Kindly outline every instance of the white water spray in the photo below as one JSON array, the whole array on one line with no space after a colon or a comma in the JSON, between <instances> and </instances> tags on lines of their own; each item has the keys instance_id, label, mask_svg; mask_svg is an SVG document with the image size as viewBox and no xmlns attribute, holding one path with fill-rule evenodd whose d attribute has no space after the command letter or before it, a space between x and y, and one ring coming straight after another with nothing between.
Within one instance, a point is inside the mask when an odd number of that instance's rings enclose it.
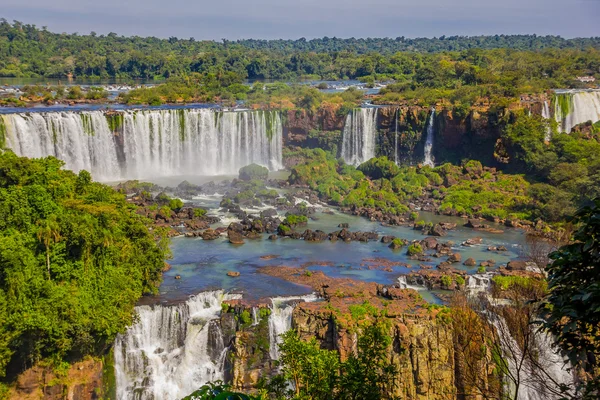
<instances>
[{"instance_id":1,"label":"white water spray","mask_svg":"<svg viewBox=\"0 0 600 400\"><path fill-rule=\"evenodd\" d=\"M341 155L345 162L348 164L357 166L367 161L375 156L377 129L377 109L372 107L366 108L354 109L347 117L343 131L342 150Z\"/></svg>"},{"instance_id":2,"label":"white water spray","mask_svg":"<svg viewBox=\"0 0 600 400\"><path fill-rule=\"evenodd\" d=\"M434 163L432 155L432 151L434 142L434 132L435 112L435 108L432 108L431 111L430 116L428 120L426 131L427 135L426 138L426 142L424 148L424 165L427 165L433 167Z\"/></svg>"},{"instance_id":3,"label":"white water spray","mask_svg":"<svg viewBox=\"0 0 600 400\"><path fill-rule=\"evenodd\" d=\"M220 291L200 293L181 304L173 306L140 306L135 308L140 319L122 335L118 335L114 346L117 400L177 400L191 393L209 381L224 379L224 363L227 349L224 345L219 325L215 320L220 315L222 301L241 297L241 295L227 295Z\"/></svg>"},{"instance_id":4,"label":"white water spray","mask_svg":"<svg viewBox=\"0 0 600 400\"><path fill-rule=\"evenodd\" d=\"M185 109L181 110L152 110L124 111L122 115L122 127L116 132L112 132L106 115L101 111L10 114L0 116L6 129L6 143L16 154L32 158L37 158L51 155L65 161L65 167L76 172L84 169L90 171L96 180L113 181L125 179L140 179L161 176L190 175L222 175L237 174L240 167L256 162L273 170L282 169L282 122L278 112L260 111L234 112L217 112L205 109Z\"/></svg>"}]
</instances>

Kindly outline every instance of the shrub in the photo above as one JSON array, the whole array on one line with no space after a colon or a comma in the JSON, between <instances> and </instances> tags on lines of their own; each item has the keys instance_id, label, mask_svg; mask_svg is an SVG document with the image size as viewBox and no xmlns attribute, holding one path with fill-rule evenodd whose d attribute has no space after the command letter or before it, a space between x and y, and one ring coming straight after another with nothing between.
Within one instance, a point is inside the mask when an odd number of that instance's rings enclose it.
<instances>
[{"instance_id":1,"label":"shrub","mask_svg":"<svg viewBox=\"0 0 600 400\"><path fill-rule=\"evenodd\" d=\"M239 179L246 181L250 181L255 179L262 180L266 180L268 177L268 170L266 167L256 164L250 164L250 165L243 167L239 171Z\"/></svg>"},{"instance_id":2,"label":"shrub","mask_svg":"<svg viewBox=\"0 0 600 400\"><path fill-rule=\"evenodd\" d=\"M421 245L418 243L412 243L408 248L407 253L409 256L418 255L423 253L423 249Z\"/></svg>"},{"instance_id":3,"label":"shrub","mask_svg":"<svg viewBox=\"0 0 600 400\"><path fill-rule=\"evenodd\" d=\"M200 218L201 217L205 216L207 214L207 210L200 208L195 208L194 211L194 217Z\"/></svg>"},{"instance_id":4,"label":"shrub","mask_svg":"<svg viewBox=\"0 0 600 400\"><path fill-rule=\"evenodd\" d=\"M441 283L443 287L450 288L453 282L453 281L452 277L448 275L444 275L441 279ZM464 280L463 278L463 282L464 284Z\"/></svg>"},{"instance_id":5,"label":"shrub","mask_svg":"<svg viewBox=\"0 0 600 400\"><path fill-rule=\"evenodd\" d=\"M176 199L171 199L169 202L169 208L174 211L177 212L179 212L183 206L184 205L182 200L180 199L174 198Z\"/></svg>"}]
</instances>

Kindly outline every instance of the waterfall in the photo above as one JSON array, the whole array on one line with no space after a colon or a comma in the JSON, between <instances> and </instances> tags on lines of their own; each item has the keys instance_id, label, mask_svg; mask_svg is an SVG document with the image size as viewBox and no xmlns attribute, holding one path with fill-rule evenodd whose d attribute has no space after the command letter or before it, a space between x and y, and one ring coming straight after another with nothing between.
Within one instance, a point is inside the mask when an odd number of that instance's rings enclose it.
<instances>
[{"instance_id":1,"label":"waterfall","mask_svg":"<svg viewBox=\"0 0 600 400\"><path fill-rule=\"evenodd\" d=\"M224 345L219 325L216 321L221 310L221 301L241 297L241 295L227 295L220 291L200 293L181 304L170 306L140 306L135 308L139 320L123 334L117 336L114 348L117 400L175 400L184 397L210 381L224 379L223 368L227 349Z\"/></svg>"},{"instance_id":2,"label":"waterfall","mask_svg":"<svg viewBox=\"0 0 600 400\"><path fill-rule=\"evenodd\" d=\"M367 108L361 108L352 110L348 115L346 119L343 131L342 150L341 156L346 163L357 166L374 157L375 153L377 132L377 109L371 107Z\"/></svg>"},{"instance_id":3,"label":"waterfall","mask_svg":"<svg viewBox=\"0 0 600 400\"><path fill-rule=\"evenodd\" d=\"M64 161L66 168L71 169L77 172L84 169L93 172L96 179L101 180L111 179L119 175L119 167L114 136L102 111L77 113L70 112L58 113L37 113L0 115L5 127L6 146L19 155L34 158L38 158L52 155Z\"/></svg>"},{"instance_id":4,"label":"waterfall","mask_svg":"<svg viewBox=\"0 0 600 400\"><path fill-rule=\"evenodd\" d=\"M399 277L398 278L398 283L400 287L400 289L412 289L417 291L424 290L428 290L423 286L415 285L411 285L407 283L407 281L406 276L401 276Z\"/></svg>"},{"instance_id":5,"label":"waterfall","mask_svg":"<svg viewBox=\"0 0 600 400\"><path fill-rule=\"evenodd\" d=\"M434 162L432 157L432 153L434 137L435 108L432 108L428 121L426 131L427 135L426 138L426 142L424 148L424 164L432 167L434 166Z\"/></svg>"},{"instance_id":6,"label":"waterfall","mask_svg":"<svg viewBox=\"0 0 600 400\"><path fill-rule=\"evenodd\" d=\"M530 353L538 359L534 363L528 356L524 357L521 349L516 341L512 336L504 318L492 313L489 317L497 332L500 339L500 346L503 358L507 361L508 372L509 376L505 378L505 389L511 399L514 394L516 387L515 381L519 382L519 391L515 400L556 400L564 398L558 394L559 385L564 384L571 388L574 388L574 377L568 370L569 366L565 358L560 355L558 351L552 347L553 342L552 337L549 333L535 330L533 326Z\"/></svg>"},{"instance_id":7,"label":"waterfall","mask_svg":"<svg viewBox=\"0 0 600 400\"><path fill-rule=\"evenodd\" d=\"M399 164L398 155L398 122L400 110L399 107L396 111L395 126L395 131L394 150L394 156L395 164L397 165Z\"/></svg>"},{"instance_id":8,"label":"waterfall","mask_svg":"<svg viewBox=\"0 0 600 400\"><path fill-rule=\"evenodd\" d=\"M292 328L292 315L296 302L302 300L308 302L313 302L319 298L313 294L312 295L288 297L276 297L271 299L272 304L269 319L270 358L273 360L279 360L279 348L278 346L282 341L280 336Z\"/></svg>"},{"instance_id":9,"label":"waterfall","mask_svg":"<svg viewBox=\"0 0 600 400\"><path fill-rule=\"evenodd\" d=\"M559 129L563 132L570 133L574 126L590 121L594 124L600 120L600 90L562 90L556 92L554 98L553 97L555 118L559 125Z\"/></svg>"},{"instance_id":10,"label":"waterfall","mask_svg":"<svg viewBox=\"0 0 600 400\"><path fill-rule=\"evenodd\" d=\"M466 289L467 293L471 296L477 295L481 293L489 292L491 286L492 278L495 274L487 272L489 273L480 273L467 276L467 282Z\"/></svg>"},{"instance_id":11,"label":"waterfall","mask_svg":"<svg viewBox=\"0 0 600 400\"><path fill-rule=\"evenodd\" d=\"M29 157L55 156L65 161L65 167L76 172L85 169L91 172L96 180L109 181L179 175L222 175L237 174L240 168L251 163L263 165L272 170L282 169L282 121L278 112L262 111L232 112L217 112L206 109L194 109L174 110L158 110L128 110L119 115L120 125L111 127L107 115L102 111L31 113L6 114L0 117L6 128L6 144L19 155Z\"/></svg>"},{"instance_id":12,"label":"waterfall","mask_svg":"<svg viewBox=\"0 0 600 400\"><path fill-rule=\"evenodd\" d=\"M549 102L546 99L543 103L542 114L542 118L549 120L551 117ZM552 130L550 126L548 126L547 129L545 137L545 142L550 142L552 135Z\"/></svg>"}]
</instances>

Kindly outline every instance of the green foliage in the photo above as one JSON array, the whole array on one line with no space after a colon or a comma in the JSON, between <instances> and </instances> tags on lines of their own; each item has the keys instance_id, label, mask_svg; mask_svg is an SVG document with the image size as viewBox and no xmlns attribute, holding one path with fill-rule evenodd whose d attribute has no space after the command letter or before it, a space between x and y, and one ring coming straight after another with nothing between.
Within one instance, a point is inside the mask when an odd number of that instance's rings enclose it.
<instances>
[{"instance_id":1,"label":"green foliage","mask_svg":"<svg viewBox=\"0 0 600 400\"><path fill-rule=\"evenodd\" d=\"M460 286L463 286L465 284L465 280L463 276L457 275L455 278L456 283Z\"/></svg>"},{"instance_id":2,"label":"green foliage","mask_svg":"<svg viewBox=\"0 0 600 400\"><path fill-rule=\"evenodd\" d=\"M255 179L260 180L266 180L268 177L268 172L269 172L267 168L256 164L250 164L250 165L243 167L239 170L239 179L246 181L250 181Z\"/></svg>"},{"instance_id":3,"label":"green foliage","mask_svg":"<svg viewBox=\"0 0 600 400\"><path fill-rule=\"evenodd\" d=\"M423 253L423 249L421 245L418 243L414 243L410 245L407 250L407 254L410 256L419 255Z\"/></svg>"},{"instance_id":4,"label":"green foliage","mask_svg":"<svg viewBox=\"0 0 600 400\"><path fill-rule=\"evenodd\" d=\"M175 199L171 199L169 202L169 207L172 211L177 212L179 212L183 206L184 204L182 200L177 198Z\"/></svg>"},{"instance_id":5,"label":"green foliage","mask_svg":"<svg viewBox=\"0 0 600 400\"><path fill-rule=\"evenodd\" d=\"M207 210L206 209L198 208L194 208L194 217L199 218L203 217L207 214Z\"/></svg>"},{"instance_id":6,"label":"green foliage","mask_svg":"<svg viewBox=\"0 0 600 400\"><path fill-rule=\"evenodd\" d=\"M249 311L248 310L244 310L239 315L236 319L237 319L242 327L242 328L250 326L252 323L252 316L251 316Z\"/></svg>"},{"instance_id":7,"label":"green foliage","mask_svg":"<svg viewBox=\"0 0 600 400\"><path fill-rule=\"evenodd\" d=\"M149 232L145 221L125 199L123 195L104 185L92 181L85 170L78 175L62 169L63 163L53 157L33 160L18 157L10 152L0 153L0 375L4 375L9 361L25 367L48 356L57 361L66 357L98 353L109 347L116 335L133 322L133 307L142 294L156 292L167 251L165 237L155 237Z\"/></svg>"},{"instance_id":8,"label":"green foliage","mask_svg":"<svg viewBox=\"0 0 600 400\"><path fill-rule=\"evenodd\" d=\"M443 275L441 278L441 282L442 286L447 288L451 287L453 283L453 279L452 276L448 275Z\"/></svg>"},{"instance_id":9,"label":"green foliage","mask_svg":"<svg viewBox=\"0 0 600 400\"><path fill-rule=\"evenodd\" d=\"M486 267L482 265L478 267L477 272L478 274L482 274L486 273Z\"/></svg>"},{"instance_id":10,"label":"green foliage","mask_svg":"<svg viewBox=\"0 0 600 400\"><path fill-rule=\"evenodd\" d=\"M372 179L377 179L384 178L389 179L395 177L399 172L399 168L394 162L389 160L384 156L376 158L372 158L356 168L364 174L364 175Z\"/></svg>"},{"instance_id":11,"label":"green foliage","mask_svg":"<svg viewBox=\"0 0 600 400\"><path fill-rule=\"evenodd\" d=\"M290 214L291 215L287 215L283 223L291 227L295 227L296 226L305 224L308 222L308 218L306 216L302 215L298 215Z\"/></svg>"},{"instance_id":12,"label":"green foliage","mask_svg":"<svg viewBox=\"0 0 600 400\"><path fill-rule=\"evenodd\" d=\"M280 346L282 374L273 378L267 387L270 394L279 399L312 399L316 400L349 399L388 399L397 384L397 370L391 360L390 353L391 339L388 326L380 320L370 324L365 324L359 333L356 352L350 354L346 362L340 362L338 352L320 349L317 341L313 338L304 342L294 329L283 334L283 342ZM281 384L286 381L292 381L295 390Z\"/></svg>"},{"instance_id":13,"label":"green foliage","mask_svg":"<svg viewBox=\"0 0 600 400\"><path fill-rule=\"evenodd\" d=\"M502 290L508 290L515 287L520 287L525 288L543 286L544 284L539 279L527 277L517 276L505 276L497 275L492 278L492 282L498 287Z\"/></svg>"},{"instance_id":14,"label":"green foliage","mask_svg":"<svg viewBox=\"0 0 600 400\"><path fill-rule=\"evenodd\" d=\"M259 398L241 393L233 392L229 390L230 386L225 384L221 381L217 381L206 384L196 391L185 397L181 400L259 400Z\"/></svg>"},{"instance_id":15,"label":"green foliage","mask_svg":"<svg viewBox=\"0 0 600 400\"><path fill-rule=\"evenodd\" d=\"M573 242L550 254L552 261L547 267L549 291L546 306L546 326L557 338L559 344L567 354L574 364L590 372L599 367L600 343L600 284L600 200L596 200L592 206L580 209L573 218L573 222L578 224L578 228L573 237Z\"/></svg>"}]
</instances>

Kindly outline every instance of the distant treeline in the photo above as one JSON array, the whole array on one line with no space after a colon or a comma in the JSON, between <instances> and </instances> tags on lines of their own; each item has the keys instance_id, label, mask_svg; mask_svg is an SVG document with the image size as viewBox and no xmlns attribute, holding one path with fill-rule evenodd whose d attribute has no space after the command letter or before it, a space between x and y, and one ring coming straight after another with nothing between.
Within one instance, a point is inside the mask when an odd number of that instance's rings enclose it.
<instances>
[{"instance_id":1,"label":"distant treeline","mask_svg":"<svg viewBox=\"0 0 600 400\"><path fill-rule=\"evenodd\" d=\"M582 55L591 52L597 53L600 48L600 37L592 38L564 39L557 36L511 35L464 37L460 36L416 39L396 38L341 39L335 38L284 40L197 41L193 39L142 37L125 37L112 33L105 35L58 34L16 21L12 23L0 18L0 77L50 77L63 78L71 74L78 77L162 79L196 72L220 74L231 71L243 79L287 79L310 78L335 80L378 75L395 78L413 74L435 54L452 53L455 60L462 52L470 58L481 58L478 52L495 51L489 49L503 49L507 52L519 51L538 54L540 59L553 60L558 54L567 55L584 71L597 72ZM508 56L504 53L495 55L501 58Z\"/></svg>"}]
</instances>

